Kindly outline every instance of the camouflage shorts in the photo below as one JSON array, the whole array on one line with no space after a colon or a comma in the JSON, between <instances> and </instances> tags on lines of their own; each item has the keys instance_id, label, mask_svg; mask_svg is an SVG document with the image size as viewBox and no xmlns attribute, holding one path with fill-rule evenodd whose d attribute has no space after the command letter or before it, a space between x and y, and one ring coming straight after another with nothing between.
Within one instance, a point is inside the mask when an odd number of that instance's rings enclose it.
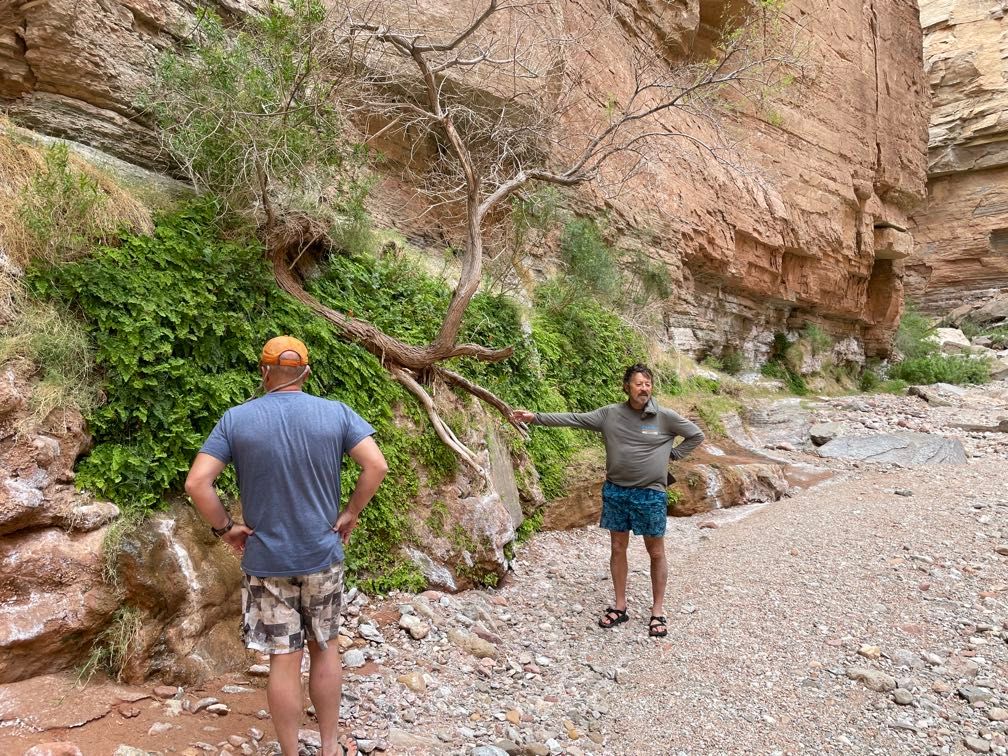
<instances>
[{"instance_id":1,"label":"camouflage shorts","mask_svg":"<svg viewBox=\"0 0 1008 756\"><path fill-rule=\"evenodd\" d=\"M328 641L338 635L342 603L344 563L337 563L322 571L305 575L278 577L258 577L245 574L242 586L243 621L242 636L247 648L265 653L278 654L294 652L304 647L306 640L314 640L325 650Z\"/></svg>"}]
</instances>

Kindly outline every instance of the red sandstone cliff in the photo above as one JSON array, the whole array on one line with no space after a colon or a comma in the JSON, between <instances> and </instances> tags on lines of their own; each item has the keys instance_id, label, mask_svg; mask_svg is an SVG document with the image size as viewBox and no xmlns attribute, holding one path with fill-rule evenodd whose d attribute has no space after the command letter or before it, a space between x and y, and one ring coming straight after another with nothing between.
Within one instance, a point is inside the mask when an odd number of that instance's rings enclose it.
<instances>
[{"instance_id":1,"label":"red sandstone cliff","mask_svg":"<svg viewBox=\"0 0 1008 756\"><path fill-rule=\"evenodd\" d=\"M784 95L772 124L756 119L741 119L734 127L749 135L746 158L761 168L764 182L746 181L679 145L653 155L644 172L612 198L586 192L586 205L608 209L618 241L665 263L677 285L674 297L664 305L669 340L688 351L733 344L761 357L775 332L814 319L835 334L863 340L868 353L884 352L902 305L902 261L911 249L906 213L923 196L927 99L921 62L921 37L916 3L911 0L842 0L825 6L812 0L794 0L784 7L808 28L810 78ZM133 103L135 89L146 80L154 51L171 43L189 16L188 5L165 0L8 0L0 17L0 98L10 116L23 126L84 142L138 163L157 164L155 140ZM603 2L588 0L584 3L558 2L549 8L548 22L572 31L587 18L606 20L592 36L587 74L601 91L617 90L629 74L632 49L651 44L656 55L675 62L720 15L726 4L715 0L617 2L610 17ZM421 12L447 25L466 1L441 5L420 3ZM250 11L250 5L238 2L220 5L232 15Z\"/></svg>"},{"instance_id":2,"label":"red sandstone cliff","mask_svg":"<svg viewBox=\"0 0 1008 756\"><path fill-rule=\"evenodd\" d=\"M979 301L1008 288L1008 18L1004 1L924 0L920 2L925 44L925 62L933 97L930 131L927 204L914 215L914 231L918 249L909 267L910 294L931 312L945 312L967 302Z\"/></svg>"}]
</instances>

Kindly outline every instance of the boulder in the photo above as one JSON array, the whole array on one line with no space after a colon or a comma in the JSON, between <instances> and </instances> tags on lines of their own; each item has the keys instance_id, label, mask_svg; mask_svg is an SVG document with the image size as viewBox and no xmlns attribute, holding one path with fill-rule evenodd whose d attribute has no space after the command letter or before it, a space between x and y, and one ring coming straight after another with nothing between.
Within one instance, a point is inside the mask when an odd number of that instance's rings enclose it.
<instances>
[{"instance_id":1,"label":"boulder","mask_svg":"<svg viewBox=\"0 0 1008 756\"><path fill-rule=\"evenodd\" d=\"M763 448L776 448L786 444L797 449L805 444L812 424L810 413L800 398L786 398L753 408L747 413L746 422L750 436Z\"/></svg>"},{"instance_id":2,"label":"boulder","mask_svg":"<svg viewBox=\"0 0 1008 756\"><path fill-rule=\"evenodd\" d=\"M818 448L818 454L823 457L848 459L895 464L903 466L946 464L962 464L966 462L965 450L959 441L932 434L905 432L870 436L846 437L837 438Z\"/></svg>"},{"instance_id":3,"label":"boulder","mask_svg":"<svg viewBox=\"0 0 1008 756\"><path fill-rule=\"evenodd\" d=\"M932 342L937 344L942 351L948 353L955 353L969 351L971 344L969 340L961 330L954 328L937 328L928 338Z\"/></svg>"}]
</instances>

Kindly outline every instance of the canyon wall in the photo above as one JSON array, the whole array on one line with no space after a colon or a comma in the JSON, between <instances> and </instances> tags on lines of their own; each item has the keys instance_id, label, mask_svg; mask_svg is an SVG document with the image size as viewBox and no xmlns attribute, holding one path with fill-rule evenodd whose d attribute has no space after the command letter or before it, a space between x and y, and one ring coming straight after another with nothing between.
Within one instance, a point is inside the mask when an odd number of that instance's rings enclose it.
<instances>
[{"instance_id":1,"label":"canyon wall","mask_svg":"<svg viewBox=\"0 0 1008 756\"><path fill-rule=\"evenodd\" d=\"M870 354L884 354L902 306L903 260L912 248L906 213L924 196L927 97L921 63L921 40L917 6L913 0L843 0L825 5L809 0L793 0L783 7L802 28L804 72L798 83L784 91L771 117L734 116L729 128L746 137L739 160L753 169L745 176L714 163L687 143L669 143L650 155L643 171L613 194L589 188L574 201L579 213L606 213L615 243L665 265L671 275L676 293L662 305L662 325L669 342L694 355L734 346L755 360L765 357L774 332L815 322L839 338L853 337ZM167 0L6 0L0 23L0 103L19 125L86 143L147 167L163 165L156 141L136 102L136 91L147 81L155 53L177 40L192 18L189 4ZM591 23L587 54L576 61L599 92L620 92L629 84L634 56L646 50L675 66L730 5L720 0L647 1L632 3L555 3L542 11L544 28L578 36ZM419 18L438 28L458 28L472 13L469 1L457 0L446 4L418 3ZM245 2L219 2L220 11L233 17L255 9ZM703 137L705 125L677 115L678 125Z\"/></svg>"},{"instance_id":2,"label":"canyon wall","mask_svg":"<svg viewBox=\"0 0 1008 756\"><path fill-rule=\"evenodd\" d=\"M927 202L913 216L913 231L917 244L915 255L908 264L908 294L926 310L940 315L962 304L982 301L1008 288L1008 17L1008 3L992 0L920 0L921 18L924 29L925 64L933 99L929 139Z\"/></svg>"}]
</instances>

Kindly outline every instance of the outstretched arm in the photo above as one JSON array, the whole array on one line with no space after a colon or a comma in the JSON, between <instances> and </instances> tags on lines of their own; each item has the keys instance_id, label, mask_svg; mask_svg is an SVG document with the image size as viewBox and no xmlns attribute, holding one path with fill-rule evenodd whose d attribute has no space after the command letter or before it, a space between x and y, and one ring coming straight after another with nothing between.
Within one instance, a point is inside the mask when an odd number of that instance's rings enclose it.
<instances>
[{"instance_id":1,"label":"outstretched arm","mask_svg":"<svg viewBox=\"0 0 1008 756\"><path fill-rule=\"evenodd\" d=\"M523 409L515 410L512 414L512 419L518 422L531 423L553 427L572 427L601 432L603 427L607 410L606 406L586 413L535 413Z\"/></svg>"}]
</instances>

